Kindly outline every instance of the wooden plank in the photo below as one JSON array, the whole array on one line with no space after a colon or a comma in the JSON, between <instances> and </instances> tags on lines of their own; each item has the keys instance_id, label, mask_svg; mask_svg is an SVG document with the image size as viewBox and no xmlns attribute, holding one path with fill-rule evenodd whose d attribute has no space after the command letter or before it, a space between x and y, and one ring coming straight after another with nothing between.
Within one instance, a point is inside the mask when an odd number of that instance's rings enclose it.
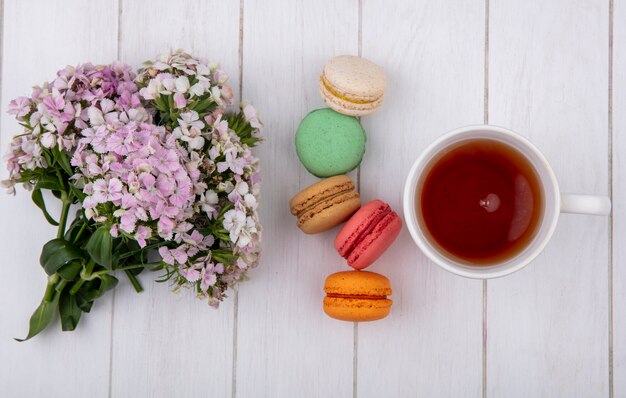
<instances>
[{"instance_id":1,"label":"wooden plank","mask_svg":"<svg viewBox=\"0 0 626 398\"><path fill-rule=\"evenodd\" d=\"M232 296L215 311L204 302L197 300L192 292L184 290L175 296L166 285L155 284L153 280L158 275L147 272L141 278L145 291L138 296L128 283L119 287L116 293L113 326L112 375L112 396L230 396L232 381L233 319L234 301ZM183 48L212 62L219 62L230 75L230 82L236 92L239 84L239 3L235 1L190 1L174 4L170 1L161 0L148 3L123 0L121 13L120 58L136 67L145 60L169 49Z\"/></svg>"},{"instance_id":2,"label":"wooden plank","mask_svg":"<svg viewBox=\"0 0 626 398\"><path fill-rule=\"evenodd\" d=\"M395 2L392 8L386 1L363 2L362 54L383 67L388 74L389 84L382 108L377 113L361 118L368 135L367 153L361 167L361 190L364 201L381 198L402 214L402 194L406 175L421 151L437 137L450 130L463 125L482 123L483 117L484 1L435 2L406 0ZM390 250L368 269L388 276L392 283L394 304L390 318L378 322L358 324L358 395L362 397L401 396L449 396L478 397L482 392L482 282L452 275L433 264L419 251L405 228Z\"/></svg>"},{"instance_id":3,"label":"wooden plank","mask_svg":"<svg viewBox=\"0 0 626 398\"><path fill-rule=\"evenodd\" d=\"M623 205L626 201L626 76L624 72L626 68L626 3L622 0L616 0L614 5L613 16L613 69L612 92L613 140L613 198L614 202L613 213L613 345L613 357L614 397L626 396L626 267L626 248L624 244L626 237L626 210Z\"/></svg>"},{"instance_id":4,"label":"wooden plank","mask_svg":"<svg viewBox=\"0 0 626 398\"><path fill-rule=\"evenodd\" d=\"M550 1L532 0L527 2L492 1L490 13L489 94L489 123L508 127L527 137L537 145L551 162L562 190L606 195L608 191L608 1ZM488 282L488 396L514 396L607 397L609 392L608 325L608 217L563 215L553 238L543 254L527 268L512 276Z\"/></svg>"},{"instance_id":5,"label":"wooden plank","mask_svg":"<svg viewBox=\"0 0 626 398\"><path fill-rule=\"evenodd\" d=\"M263 182L260 211L264 229L264 251L260 267L251 273L252 280L241 285L239 295L236 389L239 397L348 396L352 393L353 325L329 319L322 311L323 285L325 277L330 273L346 269L335 252L332 244L336 230L317 235L307 236L297 229L289 210L289 198L300 190L317 180L300 165L294 149L294 133L301 119L310 111L324 106L318 92L318 79L324 62L336 54L357 54L357 2L324 0L315 2L270 0L265 2L246 1L244 11L243 97L252 101L257 107L264 122L268 141L258 151L262 160Z\"/></svg>"},{"instance_id":6,"label":"wooden plank","mask_svg":"<svg viewBox=\"0 0 626 398\"><path fill-rule=\"evenodd\" d=\"M5 269L0 297L5 309L0 312L0 381L3 396L84 396L107 397L110 343L111 295L99 299L89 314L83 316L76 331L62 334L57 320L44 332L29 342L19 343L13 341L13 337L25 337L27 330L29 316L40 303L46 284L45 275L38 262L42 244L56 236L56 229L48 225L38 209L31 203L30 194L19 187L16 198L0 193L0 249ZM90 61L97 63L106 63L115 59L117 46L116 34L117 16L117 4L109 1L8 1L4 2L1 96L2 102L0 147L4 155L12 136L20 131L14 118L4 113L10 100L20 95L30 95L32 86L54 78L56 71L67 65ZM6 178L7 174L3 163L0 173L0 179ZM50 205L57 215L60 204Z\"/></svg>"}]
</instances>

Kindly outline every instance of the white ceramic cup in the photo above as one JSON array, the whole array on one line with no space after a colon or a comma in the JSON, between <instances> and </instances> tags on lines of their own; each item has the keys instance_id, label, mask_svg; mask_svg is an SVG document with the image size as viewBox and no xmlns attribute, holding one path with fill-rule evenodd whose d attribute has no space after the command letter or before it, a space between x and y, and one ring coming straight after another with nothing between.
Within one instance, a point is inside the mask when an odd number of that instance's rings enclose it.
<instances>
[{"instance_id":1,"label":"white ceramic cup","mask_svg":"<svg viewBox=\"0 0 626 398\"><path fill-rule=\"evenodd\" d=\"M522 268L532 261L545 247L553 234L561 212L600 215L609 215L611 210L611 203L608 197L576 194L562 194L559 189L558 182L550 165L544 156L533 144L523 137L507 129L489 125L475 125L460 128L443 135L427 147L412 166L405 183L403 202L405 221L410 234L418 246L434 263L455 274L470 278L485 279L500 277L510 274ZM515 148L526 157L536 170L543 192L543 214L534 237L517 255L492 265L471 266L456 259L434 245L424 232L425 228L416 208L418 204L417 200L424 175L431 160L451 146L459 142L474 139L489 139L499 141Z\"/></svg>"}]
</instances>

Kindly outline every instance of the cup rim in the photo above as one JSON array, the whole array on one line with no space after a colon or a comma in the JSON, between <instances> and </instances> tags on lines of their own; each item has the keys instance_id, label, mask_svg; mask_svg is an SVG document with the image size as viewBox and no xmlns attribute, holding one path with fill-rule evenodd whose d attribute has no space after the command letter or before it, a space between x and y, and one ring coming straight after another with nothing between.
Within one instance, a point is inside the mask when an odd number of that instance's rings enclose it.
<instances>
[{"instance_id":1,"label":"cup rim","mask_svg":"<svg viewBox=\"0 0 626 398\"><path fill-rule=\"evenodd\" d=\"M405 181L403 197L403 206L405 222L413 240L424 254L438 266L454 274L473 279L489 279L502 277L513 273L525 267L542 252L554 233L560 212L560 192L557 180L553 170L547 159L539 149L526 138L509 129L493 125L477 124L460 127L443 134L428 145L420 154L411 167ZM532 152L543 165L545 175L539 178L547 185L551 185L555 193L553 202L544 204L546 210L553 206L552 219L543 222L540 228L547 230L543 240L537 244L536 248L512 264L497 264L489 266L460 266L450 261L445 261L445 256L440 253L435 254L418 227L415 205L416 185L426 162L441 150L434 151L440 144L460 134L485 130L505 135L515 140ZM417 169L422 165L422 170Z\"/></svg>"}]
</instances>

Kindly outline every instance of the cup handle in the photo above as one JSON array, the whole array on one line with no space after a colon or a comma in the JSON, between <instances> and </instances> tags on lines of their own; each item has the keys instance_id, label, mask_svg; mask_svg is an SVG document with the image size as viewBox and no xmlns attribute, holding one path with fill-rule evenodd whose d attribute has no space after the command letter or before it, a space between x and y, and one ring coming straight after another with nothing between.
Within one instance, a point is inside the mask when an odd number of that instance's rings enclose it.
<instances>
[{"instance_id":1,"label":"cup handle","mask_svg":"<svg viewBox=\"0 0 626 398\"><path fill-rule=\"evenodd\" d=\"M579 194L561 194L560 204L561 203L560 211L566 213L597 215L605 216L611 214L611 202L608 197L602 196Z\"/></svg>"}]
</instances>

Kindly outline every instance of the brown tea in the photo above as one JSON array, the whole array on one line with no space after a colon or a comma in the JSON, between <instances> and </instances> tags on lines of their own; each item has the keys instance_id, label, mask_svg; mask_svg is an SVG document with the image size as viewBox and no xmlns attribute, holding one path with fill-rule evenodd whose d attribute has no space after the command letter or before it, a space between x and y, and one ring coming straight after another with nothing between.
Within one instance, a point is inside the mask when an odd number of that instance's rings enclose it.
<instances>
[{"instance_id":1,"label":"brown tea","mask_svg":"<svg viewBox=\"0 0 626 398\"><path fill-rule=\"evenodd\" d=\"M513 257L527 246L534 236L542 216L543 195L538 175L530 162L516 149L498 141L486 139L472 139L455 144L430 163L421 184L418 187L416 208L430 240L443 251L463 262L473 265L489 265Z\"/></svg>"}]
</instances>

